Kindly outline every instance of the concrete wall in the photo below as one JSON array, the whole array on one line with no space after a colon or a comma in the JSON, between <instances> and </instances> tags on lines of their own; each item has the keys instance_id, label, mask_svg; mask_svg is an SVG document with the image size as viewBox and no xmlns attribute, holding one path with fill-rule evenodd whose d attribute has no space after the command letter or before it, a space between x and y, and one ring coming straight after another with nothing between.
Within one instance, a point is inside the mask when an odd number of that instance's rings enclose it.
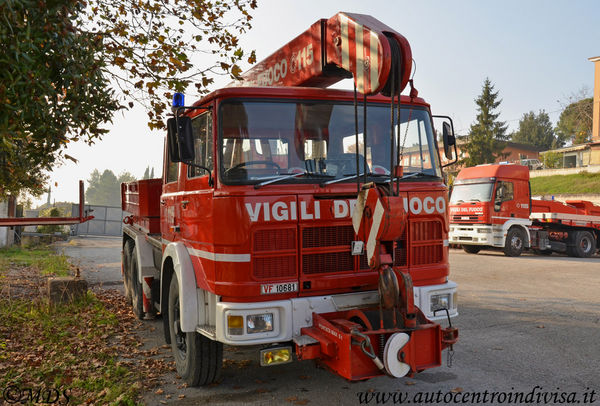
<instances>
[{"instance_id":1,"label":"concrete wall","mask_svg":"<svg viewBox=\"0 0 600 406\"><path fill-rule=\"evenodd\" d=\"M530 171L530 176L531 178L543 176L562 175L576 174L581 172L598 173L600 172L600 165L596 165L592 166L574 168L552 169L538 170L534 170Z\"/></svg>"}]
</instances>

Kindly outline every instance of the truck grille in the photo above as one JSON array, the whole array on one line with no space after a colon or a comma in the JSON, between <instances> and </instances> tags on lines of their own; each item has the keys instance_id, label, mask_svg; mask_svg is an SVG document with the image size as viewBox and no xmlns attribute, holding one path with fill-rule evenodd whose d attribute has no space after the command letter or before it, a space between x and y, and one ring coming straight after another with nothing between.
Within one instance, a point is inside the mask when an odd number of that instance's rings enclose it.
<instances>
[{"instance_id":1,"label":"truck grille","mask_svg":"<svg viewBox=\"0 0 600 406\"><path fill-rule=\"evenodd\" d=\"M443 243L442 222L439 220L428 220L424 221L410 221L409 225L412 244L411 242L410 261L411 265L416 265L435 264L443 261L444 248Z\"/></svg>"},{"instance_id":2,"label":"truck grille","mask_svg":"<svg viewBox=\"0 0 600 406\"><path fill-rule=\"evenodd\" d=\"M255 279L289 278L297 276L296 261L297 263L296 246L296 228L279 228L277 229L270 229L258 230L253 234L252 273Z\"/></svg>"}]
</instances>

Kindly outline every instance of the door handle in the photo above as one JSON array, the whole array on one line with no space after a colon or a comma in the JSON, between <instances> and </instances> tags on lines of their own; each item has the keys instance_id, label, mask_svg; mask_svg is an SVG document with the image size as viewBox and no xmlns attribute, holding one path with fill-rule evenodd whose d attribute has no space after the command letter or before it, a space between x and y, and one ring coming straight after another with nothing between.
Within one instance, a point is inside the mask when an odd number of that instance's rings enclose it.
<instances>
[{"instance_id":1,"label":"door handle","mask_svg":"<svg viewBox=\"0 0 600 406\"><path fill-rule=\"evenodd\" d=\"M185 201L181 201L182 208L185 209L187 208L187 205L191 202L188 200L183 200Z\"/></svg>"},{"instance_id":2,"label":"door handle","mask_svg":"<svg viewBox=\"0 0 600 406\"><path fill-rule=\"evenodd\" d=\"M166 200L160 200L160 204L162 205L166 205Z\"/></svg>"}]
</instances>

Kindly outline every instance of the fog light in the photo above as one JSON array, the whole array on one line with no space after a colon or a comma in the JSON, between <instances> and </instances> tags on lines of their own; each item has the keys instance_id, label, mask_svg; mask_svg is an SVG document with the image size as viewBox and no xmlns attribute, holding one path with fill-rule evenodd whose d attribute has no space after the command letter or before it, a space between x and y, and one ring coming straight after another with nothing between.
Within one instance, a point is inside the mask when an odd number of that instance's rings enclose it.
<instances>
[{"instance_id":1,"label":"fog light","mask_svg":"<svg viewBox=\"0 0 600 406\"><path fill-rule=\"evenodd\" d=\"M264 314L248 315L246 320L247 330L248 334L256 333L267 332L273 331L273 314L271 313Z\"/></svg>"},{"instance_id":2,"label":"fog light","mask_svg":"<svg viewBox=\"0 0 600 406\"><path fill-rule=\"evenodd\" d=\"M260 355L260 366L270 366L272 365L288 363L292 361L292 352L291 347L279 347L275 348L270 348L261 350Z\"/></svg>"},{"instance_id":3,"label":"fog light","mask_svg":"<svg viewBox=\"0 0 600 406\"><path fill-rule=\"evenodd\" d=\"M444 294L432 295L430 298L430 307L432 312L437 310L440 309L449 309L450 299L450 294L448 293L449 294Z\"/></svg>"},{"instance_id":4,"label":"fog light","mask_svg":"<svg viewBox=\"0 0 600 406\"><path fill-rule=\"evenodd\" d=\"M229 315L227 316L227 320L228 334L231 335L243 335L243 318L242 316L234 315Z\"/></svg>"}]
</instances>

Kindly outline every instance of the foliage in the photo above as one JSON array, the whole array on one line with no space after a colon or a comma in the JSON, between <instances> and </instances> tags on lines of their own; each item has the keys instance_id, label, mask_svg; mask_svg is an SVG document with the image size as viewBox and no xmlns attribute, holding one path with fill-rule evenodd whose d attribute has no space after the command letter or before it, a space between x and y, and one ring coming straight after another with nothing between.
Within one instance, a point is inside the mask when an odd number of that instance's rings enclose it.
<instances>
[{"instance_id":1,"label":"foliage","mask_svg":"<svg viewBox=\"0 0 600 406\"><path fill-rule=\"evenodd\" d=\"M96 168L91 174L88 180L88 187L85 195L87 203L97 205L116 206L120 206L121 199L120 194L120 185L121 183L135 180L135 178L130 172L123 172L117 177L111 170L107 169L101 174Z\"/></svg>"},{"instance_id":2,"label":"foliage","mask_svg":"<svg viewBox=\"0 0 600 406\"><path fill-rule=\"evenodd\" d=\"M564 141L571 140L574 145L582 144L587 142L591 139L593 120L593 98L584 98L572 102L562 111L557 124L556 130L559 140Z\"/></svg>"},{"instance_id":3,"label":"foliage","mask_svg":"<svg viewBox=\"0 0 600 406\"><path fill-rule=\"evenodd\" d=\"M471 125L467 143L463 147L464 151L468 153L467 157L461 162L467 166L472 166L485 163L492 163L500 156L505 145L503 141L507 139L506 131L507 127L504 122L498 120L499 115L496 111L500 105L502 100L498 99L499 91L494 92L494 87L489 78L485 78L482 88L482 92L475 100L478 112L475 123Z\"/></svg>"},{"instance_id":4,"label":"foliage","mask_svg":"<svg viewBox=\"0 0 600 406\"><path fill-rule=\"evenodd\" d=\"M544 164L544 167L547 168L553 169L557 168L561 168L563 163L563 157L562 153L549 151L543 154L541 154L541 159Z\"/></svg>"},{"instance_id":5,"label":"foliage","mask_svg":"<svg viewBox=\"0 0 600 406\"><path fill-rule=\"evenodd\" d=\"M547 150L559 146L555 137L553 127L549 117L545 111L541 110L537 115L532 111L525 113L519 122L519 128L516 132L512 134L512 141L523 144L533 145L543 150Z\"/></svg>"},{"instance_id":6,"label":"foliage","mask_svg":"<svg viewBox=\"0 0 600 406\"><path fill-rule=\"evenodd\" d=\"M102 39L81 31L74 21L83 10L82 2L75 0L8 0L0 2L0 15L2 19L0 26L0 70L0 200L10 194L16 195L20 191L26 191L38 196L43 192L43 184L48 177L44 174L64 158L75 160L64 152L64 147L70 142L80 140L90 144L107 132L99 126L109 121L119 105L105 75L106 64L103 59L98 57L103 48Z\"/></svg>"},{"instance_id":7,"label":"foliage","mask_svg":"<svg viewBox=\"0 0 600 406\"><path fill-rule=\"evenodd\" d=\"M37 231L41 233L51 234L52 233L60 232L64 229L64 225L58 225L54 224L52 225L44 225L38 226ZM53 207L51 208L40 211L40 217L63 217L69 214L63 213L58 207Z\"/></svg>"},{"instance_id":8,"label":"foliage","mask_svg":"<svg viewBox=\"0 0 600 406\"><path fill-rule=\"evenodd\" d=\"M138 102L147 108L150 128L162 128L166 112L166 102L174 91L184 91L193 83L198 94L204 94L213 80L212 75L222 72L236 78L241 72L238 63L245 59L252 64L255 60L254 52L246 53L239 45L239 36L251 28L249 11L257 7L256 0L181 0L170 2L159 0L136 1L122 0L6 0L0 2L0 146L0 200L10 194L15 195L22 191L38 196L43 193L48 171L66 159L77 161L63 151L68 143L79 140L92 144L107 132L101 126L111 120L115 111ZM113 88L111 82L121 91L118 95Z\"/></svg>"},{"instance_id":9,"label":"foliage","mask_svg":"<svg viewBox=\"0 0 600 406\"><path fill-rule=\"evenodd\" d=\"M532 195L544 195L567 194L583 194L590 193L597 194L600 189L600 173L591 173L584 171L576 174L564 175L557 175L541 177L535 177L530 179L532 191Z\"/></svg>"},{"instance_id":10,"label":"foliage","mask_svg":"<svg viewBox=\"0 0 600 406\"><path fill-rule=\"evenodd\" d=\"M150 168L148 165L144 172L142 179L153 179L154 177L154 167Z\"/></svg>"},{"instance_id":11,"label":"foliage","mask_svg":"<svg viewBox=\"0 0 600 406\"><path fill-rule=\"evenodd\" d=\"M211 75L222 70L234 78L240 74L241 70L237 63L244 59L245 53L239 44L238 36L251 28L249 11L257 6L256 0L181 0L167 3L162 0L133 1L125 0L89 0L86 16L89 29L103 40L103 59L112 65L112 75L123 92L130 100L141 102L147 107L150 128L164 128L165 101L171 98L173 92L183 92L193 83L197 91L202 94L207 92L207 86L213 82ZM247 59L250 64L255 61L255 55L252 51ZM201 60L192 61L193 55L204 55Z\"/></svg>"}]
</instances>

